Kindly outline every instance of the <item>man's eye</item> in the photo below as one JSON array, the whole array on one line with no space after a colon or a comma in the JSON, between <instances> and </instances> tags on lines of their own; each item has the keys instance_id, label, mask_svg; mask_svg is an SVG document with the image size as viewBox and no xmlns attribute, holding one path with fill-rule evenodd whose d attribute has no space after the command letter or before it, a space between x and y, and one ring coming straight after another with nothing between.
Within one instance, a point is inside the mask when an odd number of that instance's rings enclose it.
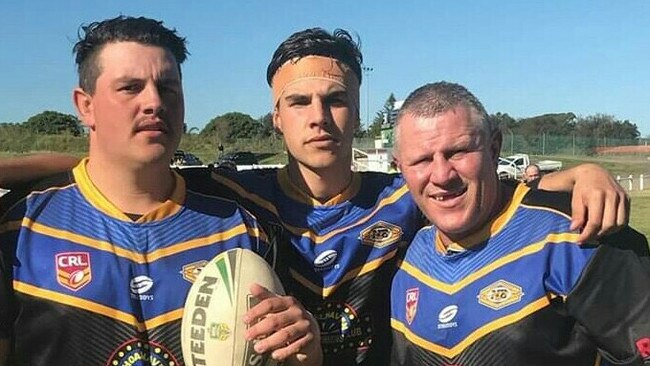
<instances>
[{"instance_id":1,"label":"man's eye","mask_svg":"<svg viewBox=\"0 0 650 366\"><path fill-rule=\"evenodd\" d=\"M335 106L345 106L347 105L347 101L345 98L341 97L337 97L333 98L330 98L328 101L329 104Z\"/></svg>"},{"instance_id":2,"label":"man's eye","mask_svg":"<svg viewBox=\"0 0 650 366\"><path fill-rule=\"evenodd\" d=\"M139 90L139 86L136 84L126 84L128 85L124 85L118 88L119 91L131 92L135 92Z\"/></svg>"},{"instance_id":3,"label":"man's eye","mask_svg":"<svg viewBox=\"0 0 650 366\"><path fill-rule=\"evenodd\" d=\"M160 88L160 93L168 94L172 94L175 95L179 93L179 89L173 86L163 86L161 87Z\"/></svg>"},{"instance_id":4,"label":"man's eye","mask_svg":"<svg viewBox=\"0 0 650 366\"><path fill-rule=\"evenodd\" d=\"M449 159L460 159L464 157L467 153L469 151L465 150L457 150L455 151L454 151L450 154Z\"/></svg>"},{"instance_id":5,"label":"man's eye","mask_svg":"<svg viewBox=\"0 0 650 366\"><path fill-rule=\"evenodd\" d=\"M309 101L308 100L300 99L298 100L293 100L288 104L291 106L304 106L309 105Z\"/></svg>"}]
</instances>

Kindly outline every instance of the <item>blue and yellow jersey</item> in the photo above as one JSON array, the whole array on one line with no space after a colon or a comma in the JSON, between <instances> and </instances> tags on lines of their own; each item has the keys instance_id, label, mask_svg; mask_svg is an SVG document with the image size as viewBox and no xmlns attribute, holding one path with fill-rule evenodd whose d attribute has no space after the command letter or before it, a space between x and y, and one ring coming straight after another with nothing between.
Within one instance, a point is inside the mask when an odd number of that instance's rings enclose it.
<instances>
[{"instance_id":1,"label":"blue and yellow jersey","mask_svg":"<svg viewBox=\"0 0 650 366\"><path fill-rule=\"evenodd\" d=\"M286 290L301 301L320 323L322 344L325 355L325 365L384 365L388 363L390 350L389 295L390 282L395 271L398 249L405 247L423 224L422 218L408 191L404 181L399 175L368 172L354 174L352 182L347 189L327 202L318 202L300 190L289 180L287 169L232 172L220 170L212 176L221 195L233 197L257 217L272 240L278 243L277 268ZM183 171L189 182L201 171Z\"/></svg>"},{"instance_id":2,"label":"blue and yellow jersey","mask_svg":"<svg viewBox=\"0 0 650 366\"><path fill-rule=\"evenodd\" d=\"M430 226L420 230L409 249L394 279L391 293L394 365L589 365L600 364L601 356L595 351L600 347L611 360L640 362L636 341L650 336L650 281L646 239L628 230L607 239L620 245L580 246L576 244L578 234L570 231L570 217L566 214L569 201L566 195L530 190L522 184L516 188L509 203L499 216L461 243L443 246L435 228ZM632 240L646 250L644 259L624 247L632 247Z\"/></svg>"},{"instance_id":3,"label":"blue and yellow jersey","mask_svg":"<svg viewBox=\"0 0 650 366\"><path fill-rule=\"evenodd\" d=\"M234 202L186 188L184 179L175 174L175 190L169 200L156 209L134 220L118 209L101 194L90 181L84 161L71 172L51 179L25 198L13 203L0 222L0 268L4 276L0 290L0 338L13 338L14 364L46 365L181 365L182 361L180 342L180 322L187 292L202 266L221 251L237 247L252 249L264 256L269 252L266 236L258 227L255 219Z\"/></svg>"}]
</instances>

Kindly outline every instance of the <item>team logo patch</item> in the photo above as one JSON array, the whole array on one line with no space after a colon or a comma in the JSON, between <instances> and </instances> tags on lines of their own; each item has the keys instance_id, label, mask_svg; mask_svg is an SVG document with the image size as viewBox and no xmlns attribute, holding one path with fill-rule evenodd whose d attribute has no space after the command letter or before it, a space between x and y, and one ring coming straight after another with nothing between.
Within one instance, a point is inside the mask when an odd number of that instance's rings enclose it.
<instances>
[{"instance_id":1,"label":"team logo patch","mask_svg":"<svg viewBox=\"0 0 650 366\"><path fill-rule=\"evenodd\" d=\"M493 309L498 310L510 305L514 304L520 301L524 294L521 287L504 280L499 280L482 289L478 296L478 301L483 305Z\"/></svg>"},{"instance_id":2,"label":"team logo patch","mask_svg":"<svg viewBox=\"0 0 650 366\"><path fill-rule=\"evenodd\" d=\"M321 339L324 354L336 354L341 352L345 349L355 349L360 350L367 349L372 342L372 335L373 333L370 315L359 314L353 307L346 303L333 301L320 304L314 309L313 313L315 318L318 322L321 329Z\"/></svg>"},{"instance_id":3,"label":"team logo patch","mask_svg":"<svg viewBox=\"0 0 650 366\"><path fill-rule=\"evenodd\" d=\"M317 271L326 269L331 267L335 264L338 254L335 250L325 250L316 257L313 262L314 267ZM336 265L335 268L339 268Z\"/></svg>"},{"instance_id":4,"label":"team logo patch","mask_svg":"<svg viewBox=\"0 0 650 366\"><path fill-rule=\"evenodd\" d=\"M137 300L153 300L154 296L150 294L146 294L152 289L154 282L150 277L144 275L140 275L135 277L130 280L129 285L131 298Z\"/></svg>"},{"instance_id":5,"label":"team logo patch","mask_svg":"<svg viewBox=\"0 0 650 366\"><path fill-rule=\"evenodd\" d=\"M402 237L402 229L395 225L382 221L380 221L363 230L360 234L360 238L363 244L369 245L378 248L383 248L396 242Z\"/></svg>"},{"instance_id":6,"label":"team logo patch","mask_svg":"<svg viewBox=\"0 0 650 366\"><path fill-rule=\"evenodd\" d=\"M90 261L90 254L87 252L68 252L56 254L55 258L57 281L60 285L73 291L78 291L90 282L92 278L92 275Z\"/></svg>"},{"instance_id":7,"label":"team logo patch","mask_svg":"<svg viewBox=\"0 0 650 366\"><path fill-rule=\"evenodd\" d=\"M449 305L441 310L438 316L439 323L437 326L438 329L446 329L456 327L458 326L457 322L453 321L456 316L458 312L458 305Z\"/></svg>"},{"instance_id":8,"label":"team logo patch","mask_svg":"<svg viewBox=\"0 0 650 366\"><path fill-rule=\"evenodd\" d=\"M406 314L406 320L409 325L412 323L416 315L419 296L419 288L411 288L406 291L406 300L405 304Z\"/></svg>"},{"instance_id":9,"label":"team logo patch","mask_svg":"<svg viewBox=\"0 0 650 366\"><path fill-rule=\"evenodd\" d=\"M113 353L107 361L105 366L147 366L151 365L166 366L179 366L180 364L170 351L158 343L152 342L148 342L138 339L131 339L119 346Z\"/></svg>"},{"instance_id":10,"label":"team logo patch","mask_svg":"<svg viewBox=\"0 0 650 366\"><path fill-rule=\"evenodd\" d=\"M194 283L197 277L200 273L203 268L208 264L208 260L203 260L191 263L190 263L183 266L180 272L183 278L190 283Z\"/></svg>"},{"instance_id":11,"label":"team logo patch","mask_svg":"<svg viewBox=\"0 0 650 366\"><path fill-rule=\"evenodd\" d=\"M216 339L220 341L224 341L228 339L232 332L228 324L224 323L212 323L210 326L209 330L209 334L211 338Z\"/></svg>"}]
</instances>

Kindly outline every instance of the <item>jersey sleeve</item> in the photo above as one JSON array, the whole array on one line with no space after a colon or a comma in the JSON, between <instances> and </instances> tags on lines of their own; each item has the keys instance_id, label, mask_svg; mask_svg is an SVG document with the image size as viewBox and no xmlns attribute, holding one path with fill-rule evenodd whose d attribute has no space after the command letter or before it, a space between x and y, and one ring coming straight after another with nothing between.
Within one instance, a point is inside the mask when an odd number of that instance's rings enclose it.
<instances>
[{"instance_id":1,"label":"jersey sleeve","mask_svg":"<svg viewBox=\"0 0 650 366\"><path fill-rule=\"evenodd\" d=\"M238 205L240 211L250 239L250 247L246 248L255 252L264 258L267 262L273 266L275 261L275 250L274 246L269 239L269 237L264 229L255 216L245 209Z\"/></svg>"},{"instance_id":2,"label":"jersey sleeve","mask_svg":"<svg viewBox=\"0 0 650 366\"><path fill-rule=\"evenodd\" d=\"M13 332L13 323L15 316L15 312L13 288L13 267L15 260L16 245L20 227L24 213L25 201L23 200L16 202L9 197L4 197L0 200L0 204L8 206L12 208L5 213L0 214L0 321L0 339L5 339L10 338Z\"/></svg>"},{"instance_id":3,"label":"jersey sleeve","mask_svg":"<svg viewBox=\"0 0 650 366\"><path fill-rule=\"evenodd\" d=\"M650 261L648 257L640 256L633 250L618 248L607 244L599 246L590 260L573 290L568 294L566 303L568 311L577 321L583 329L593 340L604 358L617 365L650 365Z\"/></svg>"}]
</instances>

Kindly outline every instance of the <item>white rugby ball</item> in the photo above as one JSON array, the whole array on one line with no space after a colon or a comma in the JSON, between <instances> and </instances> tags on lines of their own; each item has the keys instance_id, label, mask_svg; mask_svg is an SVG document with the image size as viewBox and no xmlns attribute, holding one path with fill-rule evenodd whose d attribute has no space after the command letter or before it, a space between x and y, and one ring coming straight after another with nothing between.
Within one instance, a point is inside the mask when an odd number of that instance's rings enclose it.
<instances>
[{"instance_id":1,"label":"white rugby ball","mask_svg":"<svg viewBox=\"0 0 650 366\"><path fill-rule=\"evenodd\" d=\"M262 257L247 249L236 248L223 252L211 260L202 270L191 287L186 300L182 321L181 336L183 357L186 366L274 366L280 364L271 358L269 354L257 354L253 348L255 341L246 341L244 336L248 326L242 321L243 315L259 301L249 293L250 284L257 283L280 295L284 295L283 287L274 271Z\"/></svg>"}]
</instances>

